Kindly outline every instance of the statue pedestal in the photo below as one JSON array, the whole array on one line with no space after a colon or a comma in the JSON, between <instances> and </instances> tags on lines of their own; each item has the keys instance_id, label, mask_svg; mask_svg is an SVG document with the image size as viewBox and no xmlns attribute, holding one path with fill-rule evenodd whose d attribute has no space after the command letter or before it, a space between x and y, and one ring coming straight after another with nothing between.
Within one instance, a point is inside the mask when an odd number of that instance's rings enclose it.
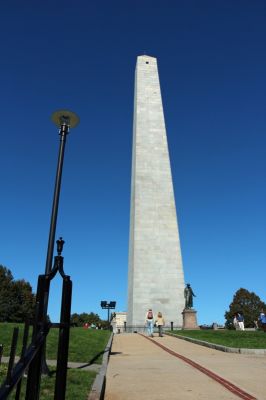
<instances>
[{"instance_id":1,"label":"statue pedestal","mask_svg":"<svg viewBox=\"0 0 266 400\"><path fill-rule=\"evenodd\" d=\"M197 320L196 315L197 313L198 312L193 309L184 309L182 313L183 317L183 324L182 329L191 329L189 330L196 329L200 329L197 324Z\"/></svg>"}]
</instances>

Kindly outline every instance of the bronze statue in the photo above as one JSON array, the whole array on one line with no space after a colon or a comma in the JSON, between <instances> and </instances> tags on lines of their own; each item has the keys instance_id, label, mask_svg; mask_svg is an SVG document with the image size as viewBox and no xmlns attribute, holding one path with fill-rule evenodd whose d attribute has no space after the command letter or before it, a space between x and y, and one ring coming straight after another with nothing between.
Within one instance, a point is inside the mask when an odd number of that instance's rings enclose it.
<instances>
[{"instance_id":1,"label":"bronze statue","mask_svg":"<svg viewBox=\"0 0 266 400\"><path fill-rule=\"evenodd\" d=\"M193 292L192 287L191 289L190 284L187 284L184 290L185 304L185 309L189 309L193 307L193 297L197 297L196 296Z\"/></svg>"}]
</instances>

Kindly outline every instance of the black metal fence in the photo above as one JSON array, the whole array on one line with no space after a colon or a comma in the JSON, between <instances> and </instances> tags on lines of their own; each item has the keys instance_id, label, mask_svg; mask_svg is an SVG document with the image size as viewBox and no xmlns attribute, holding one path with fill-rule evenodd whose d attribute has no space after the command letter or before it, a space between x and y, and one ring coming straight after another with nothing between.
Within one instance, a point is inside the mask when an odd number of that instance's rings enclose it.
<instances>
[{"instance_id":1,"label":"black metal fence","mask_svg":"<svg viewBox=\"0 0 266 400\"><path fill-rule=\"evenodd\" d=\"M24 398L28 400L39 400L41 375L47 369L45 357L45 348L46 338L51 328L59 328L56 375L54 393L54 400L65 400L67 370L68 350L69 340L72 288L72 282L69 276L64 274L63 265L63 258L60 252L54 259L54 266L49 274L39 275L36 299L36 307L35 318L32 324L33 328L31 342L27 348L27 344L29 335L29 322L26 322L24 328L22 349L19 361L15 364L15 358L18 339L19 328L14 328L7 372L5 380L3 384L0 388L0 400L6 399L13 390L16 390L15 400L21 399L21 384L23 377L26 379L26 394ZM47 311L50 283L58 271L63 280L62 289L60 323L50 323L47 318ZM3 352L3 346L0 346L0 364Z\"/></svg>"}]
</instances>

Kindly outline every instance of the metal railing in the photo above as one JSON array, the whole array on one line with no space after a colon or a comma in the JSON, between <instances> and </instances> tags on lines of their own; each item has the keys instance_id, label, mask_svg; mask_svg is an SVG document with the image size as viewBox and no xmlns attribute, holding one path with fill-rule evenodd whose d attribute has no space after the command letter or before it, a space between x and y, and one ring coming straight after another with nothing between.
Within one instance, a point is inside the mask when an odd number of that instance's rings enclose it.
<instances>
[{"instance_id":1,"label":"metal railing","mask_svg":"<svg viewBox=\"0 0 266 400\"><path fill-rule=\"evenodd\" d=\"M123 325L117 325L114 327L113 328L114 333L143 333L147 332L147 327L145 324L141 325L128 325L125 321ZM163 328L165 331L169 330L173 331L174 330L179 330L183 328L179 325L174 325L173 321L172 323L171 321L170 324L166 324ZM155 326L153 327L154 331L156 332L158 328Z\"/></svg>"},{"instance_id":2,"label":"metal railing","mask_svg":"<svg viewBox=\"0 0 266 400\"><path fill-rule=\"evenodd\" d=\"M69 276L64 274L63 265L63 258L61 254L54 257L54 266L49 274L39 275L36 299L36 305L35 318L33 322L33 330L31 344L27 347L29 332L29 322L25 323L24 329L22 349L19 361L15 365L15 356L17 347L19 328L14 328L7 373L5 380L0 389L0 400L6 399L13 390L16 389L16 394L15 399L19 400L21 395L21 384L23 376L27 381L25 400L39 400L40 385L41 377L45 360L45 344L50 328L59 328L56 375L54 393L54 400L64 400L66 389L67 367L69 339L72 287L72 282ZM55 276L59 272L63 280L62 289L61 306L60 323L50 323L47 319L46 315L47 299L49 295L50 282ZM0 361L3 351L3 345L0 348Z\"/></svg>"}]
</instances>

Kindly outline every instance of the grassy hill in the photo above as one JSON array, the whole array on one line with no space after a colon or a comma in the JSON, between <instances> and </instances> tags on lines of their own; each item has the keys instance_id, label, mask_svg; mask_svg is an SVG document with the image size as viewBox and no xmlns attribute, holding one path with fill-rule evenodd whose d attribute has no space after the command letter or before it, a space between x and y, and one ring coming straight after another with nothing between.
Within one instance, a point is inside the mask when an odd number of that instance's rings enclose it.
<instances>
[{"instance_id":1,"label":"grassy hill","mask_svg":"<svg viewBox=\"0 0 266 400\"><path fill-rule=\"evenodd\" d=\"M110 336L110 331L106 330L100 330L77 328L71 328L70 332L69 355L69 361L91 363L89 362L98 363L102 363L102 353L107 343ZM3 344L4 348L4 356L9 356L12 335L14 327L19 327L19 338L17 350L17 355L19 356L21 351L23 332L24 324L6 323L0 323L0 344ZM50 329L47 339L47 346L46 353L47 359L56 359L58 336L58 329Z\"/></svg>"}]
</instances>

